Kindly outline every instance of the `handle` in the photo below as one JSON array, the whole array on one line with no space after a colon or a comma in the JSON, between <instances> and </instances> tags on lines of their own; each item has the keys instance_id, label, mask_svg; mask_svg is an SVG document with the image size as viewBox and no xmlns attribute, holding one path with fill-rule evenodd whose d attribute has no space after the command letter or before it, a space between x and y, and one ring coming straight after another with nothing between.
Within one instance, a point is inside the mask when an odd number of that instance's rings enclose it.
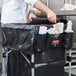
<instances>
[{"instance_id":1,"label":"handle","mask_svg":"<svg viewBox=\"0 0 76 76\"><path fill-rule=\"evenodd\" d=\"M36 17L38 18L33 18L31 23L38 24L54 24L52 22L48 22L50 21L45 17ZM61 19L57 18L57 24L59 22L63 22L65 25L67 22L67 20L63 19Z\"/></svg>"}]
</instances>

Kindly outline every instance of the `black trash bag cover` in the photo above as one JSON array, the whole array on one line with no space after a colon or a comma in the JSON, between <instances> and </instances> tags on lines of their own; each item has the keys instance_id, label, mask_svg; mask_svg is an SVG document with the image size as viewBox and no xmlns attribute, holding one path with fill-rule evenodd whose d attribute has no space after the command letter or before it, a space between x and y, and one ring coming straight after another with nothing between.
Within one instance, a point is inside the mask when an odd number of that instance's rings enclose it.
<instances>
[{"instance_id":1,"label":"black trash bag cover","mask_svg":"<svg viewBox=\"0 0 76 76\"><path fill-rule=\"evenodd\" d=\"M24 28L11 28L3 27L2 30L3 44L2 42L3 47L7 47L13 50L21 51L31 54L33 50L34 38L35 31L35 27L31 25L30 27L30 25L26 26L26 24ZM11 26L11 25L10 24L10 26Z\"/></svg>"}]
</instances>

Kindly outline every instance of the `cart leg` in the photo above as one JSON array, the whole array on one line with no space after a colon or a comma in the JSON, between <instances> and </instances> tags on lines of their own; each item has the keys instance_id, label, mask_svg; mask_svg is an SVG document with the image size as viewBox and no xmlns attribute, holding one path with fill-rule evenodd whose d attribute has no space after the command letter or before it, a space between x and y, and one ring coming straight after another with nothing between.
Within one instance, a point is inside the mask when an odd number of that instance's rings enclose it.
<instances>
[{"instance_id":1,"label":"cart leg","mask_svg":"<svg viewBox=\"0 0 76 76\"><path fill-rule=\"evenodd\" d=\"M7 76L7 66L8 66L7 64L8 60L8 56L10 52L11 54L12 50L8 50L8 48L2 48L3 57L2 60L2 76Z\"/></svg>"},{"instance_id":2,"label":"cart leg","mask_svg":"<svg viewBox=\"0 0 76 76\"><path fill-rule=\"evenodd\" d=\"M69 76L71 76L71 60L69 62ZM71 48L69 51L69 57L71 58Z\"/></svg>"},{"instance_id":3,"label":"cart leg","mask_svg":"<svg viewBox=\"0 0 76 76\"><path fill-rule=\"evenodd\" d=\"M32 54L31 57L31 61L33 65L31 71L31 75L34 76L35 76L35 72L34 63L34 54Z\"/></svg>"},{"instance_id":4,"label":"cart leg","mask_svg":"<svg viewBox=\"0 0 76 76\"><path fill-rule=\"evenodd\" d=\"M6 54L7 48L2 48L3 57L2 60L2 76L7 76L7 66L8 56Z\"/></svg>"}]
</instances>

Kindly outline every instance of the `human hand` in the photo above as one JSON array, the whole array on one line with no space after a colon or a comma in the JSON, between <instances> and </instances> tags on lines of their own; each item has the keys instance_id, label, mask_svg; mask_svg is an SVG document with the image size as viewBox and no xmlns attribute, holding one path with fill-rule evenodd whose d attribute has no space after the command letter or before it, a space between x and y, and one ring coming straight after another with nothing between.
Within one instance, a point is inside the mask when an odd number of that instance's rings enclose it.
<instances>
[{"instance_id":1,"label":"human hand","mask_svg":"<svg viewBox=\"0 0 76 76\"><path fill-rule=\"evenodd\" d=\"M56 15L53 11L48 11L47 16L48 20L53 23L56 23L57 20Z\"/></svg>"},{"instance_id":2,"label":"human hand","mask_svg":"<svg viewBox=\"0 0 76 76\"><path fill-rule=\"evenodd\" d=\"M29 13L28 17L29 21L32 21L32 19L38 17L33 13Z\"/></svg>"}]
</instances>

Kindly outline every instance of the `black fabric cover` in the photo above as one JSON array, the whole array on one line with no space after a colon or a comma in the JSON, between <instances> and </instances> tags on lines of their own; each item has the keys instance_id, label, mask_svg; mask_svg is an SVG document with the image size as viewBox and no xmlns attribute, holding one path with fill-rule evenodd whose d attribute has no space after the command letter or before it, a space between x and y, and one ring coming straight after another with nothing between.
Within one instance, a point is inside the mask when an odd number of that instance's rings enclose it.
<instances>
[{"instance_id":1,"label":"black fabric cover","mask_svg":"<svg viewBox=\"0 0 76 76\"><path fill-rule=\"evenodd\" d=\"M60 34L47 34L49 33L41 35L40 34L36 34L35 41L35 45L36 51L40 51L49 50L51 48L56 49L65 47L64 46L64 33Z\"/></svg>"},{"instance_id":2,"label":"black fabric cover","mask_svg":"<svg viewBox=\"0 0 76 76\"><path fill-rule=\"evenodd\" d=\"M15 51L14 51L10 53L8 57L7 71L7 76L26 76L24 75L29 76L31 75L31 67L30 66L25 59L20 53L21 52ZM31 60L30 55L26 54L24 55L30 60Z\"/></svg>"},{"instance_id":3,"label":"black fabric cover","mask_svg":"<svg viewBox=\"0 0 76 76\"><path fill-rule=\"evenodd\" d=\"M64 37L64 41L65 39L64 43L65 49L70 50L68 49L72 49L73 43L73 32L69 33L63 33L65 34Z\"/></svg>"},{"instance_id":4,"label":"black fabric cover","mask_svg":"<svg viewBox=\"0 0 76 76\"><path fill-rule=\"evenodd\" d=\"M35 53L35 63L37 64L44 63L48 63L61 61L65 61L65 52L64 48L57 48L59 49L55 48L51 48L47 50L45 50L42 52Z\"/></svg>"},{"instance_id":5,"label":"black fabric cover","mask_svg":"<svg viewBox=\"0 0 76 76\"><path fill-rule=\"evenodd\" d=\"M7 76L30 76L31 74L31 66L27 63L26 59L22 56L20 52L22 52L30 61L31 63L31 54L34 53L35 55L35 62L36 64L41 63L45 63L62 62L60 61L64 62L64 53L65 55L63 44L64 37L63 35L65 34L53 35L46 34L44 35L40 35L38 34L39 26L31 25L25 25L24 28L14 28L16 27L10 28L6 27L2 27L2 33L3 41L3 45L1 46L6 47L13 50L9 55L8 59L8 63L7 67L8 65L7 72L8 72ZM53 76L64 76L64 71L63 66L64 68L64 63L59 63L55 64L49 64L49 65L37 68L36 69L35 76L46 76L48 73L48 76L52 75ZM59 40L59 43L55 44L55 47L52 43L52 42L54 39L57 40ZM56 74L54 73L55 71L56 73Z\"/></svg>"},{"instance_id":6,"label":"black fabric cover","mask_svg":"<svg viewBox=\"0 0 76 76\"><path fill-rule=\"evenodd\" d=\"M63 43L64 39L64 34L63 33L61 34L54 34L56 35L51 34L51 35L47 33L42 35L37 33L40 33L38 32L39 30L39 26L31 25L25 25L24 28L13 28L15 27L11 28L7 27L2 27L2 31L3 43L2 43L4 48L5 47L6 47L13 50L25 52L29 54L30 54L34 51L32 50L40 51L47 50L51 48L63 48L64 42ZM49 25L47 27L49 28L53 26ZM59 43L56 42L57 40L58 42Z\"/></svg>"},{"instance_id":7,"label":"black fabric cover","mask_svg":"<svg viewBox=\"0 0 76 76\"><path fill-rule=\"evenodd\" d=\"M24 28L12 28L6 27L2 27L2 31L3 43L2 42L3 45L1 46L6 47L13 50L25 52L24 53L26 52L27 54L31 54L33 50L34 40L35 36L34 38L35 34L35 31L36 33L35 28L35 27L31 25L27 25L26 27L26 24ZM10 25L11 27L11 24ZM18 26L18 25L17 24L17 26ZM21 26L22 26L22 25L21 24Z\"/></svg>"},{"instance_id":8,"label":"black fabric cover","mask_svg":"<svg viewBox=\"0 0 76 76\"><path fill-rule=\"evenodd\" d=\"M35 76L65 76L64 73L64 63L62 62L58 63L54 63L47 65L39 67L35 69Z\"/></svg>"}]
</instances>

